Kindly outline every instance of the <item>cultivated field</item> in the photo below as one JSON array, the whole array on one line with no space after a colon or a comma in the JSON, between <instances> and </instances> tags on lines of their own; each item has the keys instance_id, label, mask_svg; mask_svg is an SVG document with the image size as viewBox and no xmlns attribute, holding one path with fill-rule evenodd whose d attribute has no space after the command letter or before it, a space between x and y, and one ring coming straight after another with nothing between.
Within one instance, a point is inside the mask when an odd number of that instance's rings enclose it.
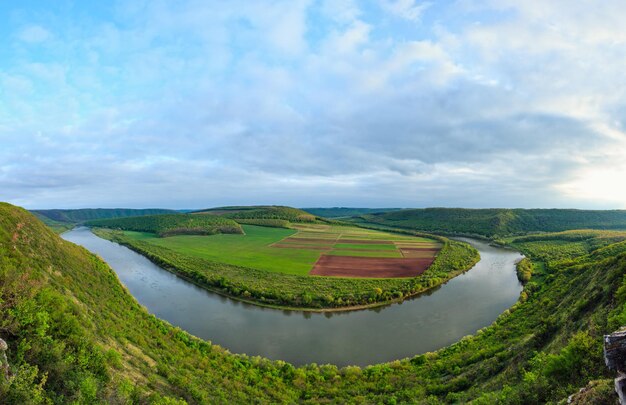
<instances>
[{"instance_id":1,"label":"cultivated field","mask_svg":"<svg viewBox=\"0 0 626 405\"><path fill-rule=\"evenodd\" d=\"M352 227L336 226L316 224L300 224L295 226L298 232L272 245L279 248L300 250L305 249L313 249L320 252L320 256L311 270L310 275L352 277L380 278L401 277L414 277L424 272L432 263L441 247L441 243L428 238L410 237Z\"/></svg>"},{"instance_id":2,"label":"cultivated field","mask_svg":"<svg viewBox=\"0 0 626 405\"><path fill-rule=\"evenodd\" d=\"M204 236L183 235L166 238L159 238L150 233L126 232L131 238L171 249L178 252L204 259L280 273L307 275L378 278L401 277L414 277L424 272L431 264L442 246L440 242L431 239L399 235L347 226L319 224L292 224L292 229L273 228L250 225L242 225L245 235L223 234Z\"/></svg>"}]
</instances>

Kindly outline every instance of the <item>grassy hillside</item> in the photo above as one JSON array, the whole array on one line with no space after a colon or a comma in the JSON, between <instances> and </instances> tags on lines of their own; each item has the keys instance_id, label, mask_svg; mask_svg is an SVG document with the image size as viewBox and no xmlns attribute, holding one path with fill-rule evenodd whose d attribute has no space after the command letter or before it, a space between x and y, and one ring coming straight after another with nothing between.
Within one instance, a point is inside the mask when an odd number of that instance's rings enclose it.
<instances>
[{"instance_id":1,"label":"grassy hillside","mask_svg":"<svg viewBox=\"0 0 626 405\"><path fill-rule=\"evenodd\" d=\"M64 241L26 211L6 204L0 204L0 337L7 341L11 376L8 382L0 376L0 404L44 403L192 403L458 403L473 400L479 404L506 403L524 404L562 401L593 380L579 399L595 403L613 403L612 375L607 372L601 356L601 335L626 323L626 242L605 238L596 243L591 237L583 250L571 250L568 258L560 259L560 248L575 242L551 236L545 239L508 241L532 257L533 273L517 303L492 325L441 351L365 368L310 365L298 368L282 362L229 354L217 346L199 340L147 313L128 293L108 266L86 250ZM534 258L540 249L543 259Z\"/></svg>"},{"instance_id":2,"label":"grassy hillside","mask_svg":"<svg viewBox=\"0 0 626 405\"><path fill-rule=\"evenodd\" d=\"M50 210L32 210L33 213L50 219L54 221L65 223L81 223L85 221L98 219L115 218L149 215L166 214L176 213L175 211L166 209L52 209Z\"/></svg>"},{"instance_id":3,"label":"grassy hillside","mask_svg":"<svg viewBox=\"0 0 626 405\"><path fill-rule=\"evenodd\" d=\"M319 217L328 218L343 218L369 214L382 213L396 211L400 210L400 208L360 208L338 207L333 207L331 208L303 208L302 210Z\"/></svg>"},{"instance_id":4,"label":"grassy hillside","mask_svg":"<svg viewBox=\"0 0 626 405\"><path fill-rule=\"evenodd\" d=\"M84 225L132 231L147 232L156 234L161 237L176 235L210 235L220 233L224 233L239 234L243 233L241 226L234 221L230 219L218 216L201 216L186 214L164 214L160 215L150 215L133 217L106 219L87 221Z\"/></svg>"},{"instance_id":5,"label":"grassy hillside","mask_svg":"<svg viewBox=\"0 0 626 405\"><path fill-rule=\"evenodd\" d=\"M379 214L362 215L356 220L372 223L431 232L437 232L480 235L488 237L495 237L508 235L523 234L531 232L555 232L578 229L626 229L626 210L600 211L565 209L480 209L440 208L428 208L426 209L411 209Z\"/></svg>"}]
</instances>

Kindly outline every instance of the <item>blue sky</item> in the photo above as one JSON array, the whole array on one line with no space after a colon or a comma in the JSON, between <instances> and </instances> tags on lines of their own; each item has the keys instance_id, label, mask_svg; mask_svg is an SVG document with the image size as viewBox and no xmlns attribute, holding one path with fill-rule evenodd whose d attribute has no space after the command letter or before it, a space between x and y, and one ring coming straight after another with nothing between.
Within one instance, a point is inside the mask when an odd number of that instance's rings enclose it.
<instances>
[{"instance_id":1,"label":"blue sky","mask_svg":"<svg viewBox=\"0 0 626 405\"><path fill-rule=\"evenodd\" d=\"M142 207L194 208L234 204L284 204L298 206L398 206L626 208L626 137L623 127L625 112L626 8L618 1L455 1L427 2L415 0L329 1L129 1L118 2L44 1L0 1L0 199L31 208Z\"/></svg>"}]
</instances>

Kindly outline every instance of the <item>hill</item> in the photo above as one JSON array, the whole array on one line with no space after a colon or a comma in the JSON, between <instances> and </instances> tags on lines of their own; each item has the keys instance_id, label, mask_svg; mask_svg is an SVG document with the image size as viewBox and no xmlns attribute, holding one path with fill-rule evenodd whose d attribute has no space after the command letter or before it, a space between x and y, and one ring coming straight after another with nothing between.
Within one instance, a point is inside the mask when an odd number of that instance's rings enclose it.
<instances>
[{"instance_id":1,"label":"hill","mask_svg":"<svg viewBox=\"0 0 626 405\"><path fill-rule=\"evenodd\" d=\"M34 215L45 224L52 229L55 233L59 233L59 234L71 229L75 226L75 223L57 221L50 218L41 214L35 212Z\"/></svg>"},{"instance_id":2,"label":"hill","mask_svg":"<svg viewBox=\"0 0 626 405\"><path fill-rule=\"evenodd\" d=\"M298 369L284 362L231 354L218 346L200 340L152 316L132 298L111 269L93 254L61 239L25 210L0 203L0 337L8 343L9 381L0 375L0 403L14 404L35 403L245 403L462 403L474 400L478 403L541 403L562 401L592 380L582 398L589 403L613 403L612 378L602 361L602 335L626 323L626 234L586 234L578 241L574 235L514 240L509 243L532 258L532 274L517 303L490 326L438 352L364 368L309 365Z\"/></svg>"},{"instance_id":3,"label":"hill","mask_svg":"<svg viewBox=\"0 0 626 405\"><path fill-rule=\"evenodd\" d=\"M283 206L230 206L228 207L220 207L195 211L191 214L204 214L215 215L236 220L249 220L244 223L253 223L253 220L264 220L260 222L268 220L279 220L291 222L314 222L316 217L302 210L295 208Z\"/></svg>"},{"instance_id":4,"label":"hill","mask_svg":"<svg viewBox=\"0 0 626 405\"><path fill-rule=\"evenodd\" d=\"M589 210L561 209L472 209L450 208L427 208L425 209L410 209L378 214L370 214L362 215L354 220L364 222L431 232L437 232L453 234L471 234L489 237L499 237L509 235L516 235L535 232L555 232L578 229L626 229L626 210L601 211Z\"/></svg>"},{"instance_id":5,"label":"hill","mask_svg":"<svg viewBox=\"0 0 626 405\"><path fill-rule=\"evenodd\" d=\"M334 207L330 208L302 208L302 210L319 217L328 218L340 218L351 217L360 215L382 213L396 211L400 210L400 208L360 208L338 207Z\"/></svg>"},{"instance_id":6,"label":"hill","mask_svg":"<svg viewBox=\"0 0 626 405\"><path fill-rule=\"evenodd\" d=\"M90 226L124 230L154 233L162 237L177 235L208 235L220 233L232 233L239 234L243 233L241 226L233 220L224 217L216 216L201 216L186 214L162 214L160 215L149 215L132 217L105 219L94 220L85 222L85 225Z\"/></svg>"},{"instance_id":7,"label":"hill","mask_svg":"<svg viewBox=\"0 0 626 405\"><path fill-rule=\"evenodd\" d=\"M30 211L41 217L44 217L57 222L66 223L81 223L85 221L99 219L116 218L148 215L167 214L171 214L177 211L166 209L124 209L120 208L112 209L101 209L103 208L93 209L88 209L61 209L39 210L32 210Z\"/></svg>"}]
</instances>

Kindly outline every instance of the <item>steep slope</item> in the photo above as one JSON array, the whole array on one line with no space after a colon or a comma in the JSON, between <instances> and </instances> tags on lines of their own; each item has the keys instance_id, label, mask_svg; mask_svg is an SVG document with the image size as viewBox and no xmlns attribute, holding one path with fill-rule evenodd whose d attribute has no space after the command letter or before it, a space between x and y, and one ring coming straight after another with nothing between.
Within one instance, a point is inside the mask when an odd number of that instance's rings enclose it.
<instances>
[{"instance_id":1,"label":"steep slope","mask_svg":"<svg viewBox=\"0 0 626 405\"><path fill-rule=\"evenodd\" d=\"M410 209L378 214L361 215L357 220L378 224L413 229L430 232L436 232L479 235L493 237L521 234L532 232L555 232L578 229L626 229L626 211L622 210L603 211L564 209L475 209L450 208L428 208L424 209Z\"/></svg>"},{"instance_id":2,"label":"steep slope","mask_svg":"<svg viewBox=\"0 0 626 405\"><path fill-rule=\"evenodd\" d=\"M286 363L229 354L221 348L202 341L149 315L126 291L110 268L94 255L59 238L27 211L0 203L0 337L8 342L12 377L7 382L0 375L0 403L174 403L178 398L191 403L314 402L347 403L447 402L508 403L539 403L560 401L595 379L589 396L605 403L613 399L610 376L601 361L601 335L626 323L626 247L623 236L585 236L583 245L578 241L553 235L511 242L533 259L533 274L515 306L501 315L494 324L447 348L408 359L364 368L350 367L339 369L331 365L296 368Z\"/></svg>"},{"instance_id":3,"label":"steep slope","mask_svg":"<svg viewBox=\"0 0 626 405\"><path fill-rule=\"evenodd\" d=\"M95 256L83 249L61 239L25 210L2 203L0 207L0 335L9 345L8 355L13 377L9 384L0 377L0 403L90 403L97 400L118 403L154 402L167 404L166 397L181 398L193 403L244 402L248 397L270 402L293 400L295 394L284 384L279 367L267 361L228 355L220 348L199 340L151 316L131 297L110 268Z\"/></svg>"}]
</instances>

